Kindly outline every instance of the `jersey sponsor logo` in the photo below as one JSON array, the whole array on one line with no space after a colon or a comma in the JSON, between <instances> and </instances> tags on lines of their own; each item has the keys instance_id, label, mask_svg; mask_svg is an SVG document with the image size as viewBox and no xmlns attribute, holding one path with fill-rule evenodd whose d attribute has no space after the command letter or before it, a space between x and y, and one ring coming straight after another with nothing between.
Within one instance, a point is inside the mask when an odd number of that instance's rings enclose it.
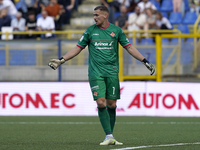
<instances>
[{"instance_id":1,"label":"jersey sponsor logo","mask_svg":"<svg viewBox=\"0 0 200 150\"><path fill-rule=\"evenodd\" d=\"M98 94L97 90L96 92L95 90L93 93L94 96L97 96Z\"/></svg>"},{"instance_id":2,"label":"jersey sponsor logo","mask_svg":"<svg viewBox=\"0 0 200 150\"><path fill-rule=\"evenodd\" d=\"M94 48L99 49L111 49L115 48L112 46L113 42L112 40L110 43L94 42L96 43L93 45L97 46ZM102 47L101 48L101 46L102 46Z\"/></svg>"},{"instance_id":3,"label":"jersey sponsor logo","mask_svg":"<svg viewBox=\"0 0 200 150\"><path fill-rule=\"evenodd\" d=\"M92 37L94 35L100 35L98 33L94 33L93 35L92 33Z\"/></svg>"},{"instance_id":4,"label":"jersey sponsor logo","mask_svg":"<svg viewBox=\"0 0 200 150\"><path fill-rule=\"evenodd\" d=\"M110 44L108 43L95 42L95 46L112 46L113 41L111 41Z\"/></svg>"},{"instance_id":5,"label":"jersey sponsor logo","mask_svg":"<svg viewBox=\"0 0 200 150\"><path fill-rule=\"evenodd\" d=\"M95 46L108 46L108 43L95 42Z\"/></svg>"},{"instance_id":6,"label":"jersey sponsor logo","mask_svg":"<svg viewBox=\"0 0 200 150\"><path fill-rule=\"evenodd\" d=\"M108 45L111 46L112 46L113 41Z\"/></svg>"},{"instance_id":7,"label":"jersey sponsor logo","mask_svg":"<svg viewBox=\"0 0 200 150\"><path fill-rule=\"evenodd\" d=\"M112 32L109 34L113 37L116 35L114 34L116 33Z\"/></svg>"}]
</instances>

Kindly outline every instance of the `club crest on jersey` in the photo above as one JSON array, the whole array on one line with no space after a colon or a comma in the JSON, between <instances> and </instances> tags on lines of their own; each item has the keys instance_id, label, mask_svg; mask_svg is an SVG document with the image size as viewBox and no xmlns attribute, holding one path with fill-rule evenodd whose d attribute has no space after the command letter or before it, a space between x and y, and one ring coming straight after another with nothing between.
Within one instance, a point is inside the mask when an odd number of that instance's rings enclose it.
<instances>
[{"instance_id":1,"label":"club crest on jersey","mask_svg":"<svg viewBox=\"0 0 200 150\"><path fill-rule=\"evenodd\" d=\"M94 96L97 96L98 94L97 90L96 92L95 90L93 93Z\"/></svg>"},{"instance_id":2,"label":"club crest on jersey","mask_svg":"<svg viewBox=\"0 0 200 150\"><path fill-rule=\"evenodd\" d=\"M113 37L116 35L114 34L116 33L112 32L109 34Z\"/></svg>"}]
</instances>

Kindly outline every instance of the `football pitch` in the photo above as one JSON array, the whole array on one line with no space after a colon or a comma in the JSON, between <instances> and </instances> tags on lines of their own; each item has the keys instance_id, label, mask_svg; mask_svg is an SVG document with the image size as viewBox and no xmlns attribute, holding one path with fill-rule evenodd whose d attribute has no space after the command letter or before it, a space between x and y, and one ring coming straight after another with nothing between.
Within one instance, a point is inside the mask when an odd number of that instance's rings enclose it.
<instances>
[{"instance_id":1,"label":"football pitch","mask_svg":"<svg viewBox=\"0 0 200 150\"><path fill-rule=\"evenodd\" d=\"M0 150L112 150L116 149L121 150L135 149L154 150L200 150L200 119L196 117L197 118L161 117L117 117L117 120L113 134L117 140L125 144L122 146L116 146L112 145L106 146L99 146L99 143L103 141L105 135L97 117L14 117L0 116Z\"/></svg>"}]
</instances>

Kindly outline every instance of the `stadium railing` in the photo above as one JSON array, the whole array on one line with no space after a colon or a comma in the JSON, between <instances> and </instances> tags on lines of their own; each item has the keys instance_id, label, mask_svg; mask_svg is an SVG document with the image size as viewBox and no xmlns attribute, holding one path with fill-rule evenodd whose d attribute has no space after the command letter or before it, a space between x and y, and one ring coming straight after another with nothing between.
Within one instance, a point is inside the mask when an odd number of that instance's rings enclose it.
<instances>
[{"instance_id":1,"label":"stadium railing","mask_svg":"<svg viewBox=\"0 0 200 150\"><path fill-rule=\"evenodd\" d=\"M189 35L183 34L178 30L148 30L148 37L156 37L156 43L151 42L147 44L143 43L138 43L137 39L141 37L145 37L145 31L141 30L142 31L137 31L131 32L126 30L124 31L132 42L132 43L136 48L141 50L148 49L155 54L155 59L153 55L152 57L153 63L156 67L156 74L152 76L143 74L137 75L129 73L125 73L124 69L128 66L129 68L134 67L140 63L131 58L131 59L128 65L124 63L125 59L124 55L125 53L120 46L119 52L119 56L120 68L119 75L120 81L127 80L150 80L163 81L163 71L165 75L166 74L180 75L181 43L183 38L196 38L196 39L200 37L200 35L196 34ZM84 31L82 30L69 30L65 31L54 31L50 33L61 36L57 36L57 46L48 46L53 51L57 50L57 55L58 57L63 54L62 47L65 47L61 43L61 39L65 39L69 40L74 39L78 40ZM36 66L40 66L44 65L43 62L43 49L40 44L40 46L36 46L35 63ZM1 45L0 47L5 50L5 66L9 66L9 58L10 58L9 54L10 52L9 47L9 43L13 43L10 40L8 44L7 42L3 47ZM87 61L87 57L85 52L79 56L77 56L76 61L76 65L82 65ZM16 32L8 33L10 32L2 33L0 31L0 34L6 34L7 39L8 41L9 34L44 34L48 32ZM166 38L171 38L176 40L175 44L163 44ZM62 81L61 70L63 69L59 68L57 76L58 76L58 81ZM163 63L163 53L162 48L168 53L165 59ZM73 60L66 62L70 65L74 65ZM194 56L194 62L193 66L195 66L195 62L197 65L197 60L195 60L196 54ZM73 47L71 45L66 48L69 49ZM149 34L151 33L158 33L160 34ZM23 46L17 49L23 49ZM163 34L168 32L169 34ZM77 34L79 36L73 36ZM194 54L195 54L195 47L194 49ZM34 63L30 64L34 66ZM129 67L130 63L132 66ZM40 41L39 39L35 41ZM170 68L168 67L170 63ZM160 33L163 33L161 36ZM52 80L56 80L55 78ZM167 72L165 70L166 68Z\"/></svg>"},{"instance_id":2,"label":"stadium railing","mask_svg":"<svg viewBox=\"0 0 200 150\"><path fill-rule=\"evenodd\" d=\"M193 68L196 68L198 64L200 61L198 58L199 55L200 57L200 50L198 50L198 46L199 48L200 47L200 43L199 46L198 45L199 41L198 43L197 38L194 38L194 63ZM196 35L200 33L200 25L199 27L200 19L200 15L199 15L194 25L194 34Z\"/></svg>"}]
</instances>

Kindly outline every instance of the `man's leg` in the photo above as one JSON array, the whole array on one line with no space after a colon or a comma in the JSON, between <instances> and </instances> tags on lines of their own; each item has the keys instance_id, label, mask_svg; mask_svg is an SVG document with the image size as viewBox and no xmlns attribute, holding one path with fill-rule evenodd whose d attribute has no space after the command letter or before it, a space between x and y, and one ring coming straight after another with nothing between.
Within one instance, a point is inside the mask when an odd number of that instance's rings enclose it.
<instances>
[{"instance_id":1,"label":"man's leg","mask_svg":"<svg viewBox=\"0 0 200 150\"><path fill-rule=\"evenodd\" d=\"M113 132L113 131L115 125L116 115L116 105L117 99L120 99L120 88L119 81L118 77L110 77L106 78L106 97L107 101L106 102L107 106L107 110L109 114L110 120L111 131ZM116 140L115 141L115 145L123 145L123 143L119 142Z\"/></svg>"},{"instance_id":2,"label":"man's leg","mask_svg":"<svg viewBox=\"0 0 200 150\"><path fill-rule=\"evenodd\" d=\"M116 100L108 99L107 100L107 109L110 119L110 124L112 133L115 125L116 117Z\"/></svg>"},{"instance_id":3,"label":"man's leg","mask_svg":"<svg viewBox=\"0 0 200 150\"><path fill-rule=\"evenodd\" d=\"M105 135L112 134L110 123L110 117L108 112L106 108L106 101L105 97L101 97L103 98L99 98L96 100L98 108L98 114L100 121L105 133L107 134Z\"/></svg>"},{"instance_id":4,"label":"man's leg","mask_svg":"<svg viewBox=\"0 0 200 150\"><path fill-rule=\"evenodd\" d=\"M106 93L106 88L105 81L104 77L94 76L89 76L89 80L91 89L93 96L93 97L97 104L99 120L100 120L101 124L106 135L105 140L99 145L110 145L115 143L115 141L112 135L112 133L110 125L110 119L106 106L106 101L105 97Z\"/></svg>"},{"instance_id":5,"label":"man's leg","mask_svg":"<svg viewBox=\"0 0 200 150\"><path fill-rule=\"evenodd\" d=\"M102 145L113 145L115 144L115 140L112 134L110 122L110 119L108 111L106 107L106 101L105 97L100 97L102 98L99 98L96 100L98 108L98 115L102 126L106 135L105 140L101 143L99 144Z\"/></svg>"}]
</instances>

